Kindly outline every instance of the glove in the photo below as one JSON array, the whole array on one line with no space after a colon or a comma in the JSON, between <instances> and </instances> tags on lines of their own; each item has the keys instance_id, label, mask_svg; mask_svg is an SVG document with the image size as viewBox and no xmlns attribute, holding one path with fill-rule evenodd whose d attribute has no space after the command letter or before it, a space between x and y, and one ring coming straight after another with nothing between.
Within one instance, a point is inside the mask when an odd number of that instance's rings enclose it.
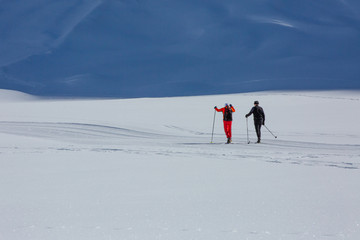
<instances>
[{"instance_id":1,"label":"glove","mask_svg":"<svg viewBox=\"0 0 360 240\"><path fill-rule=\"evenodd\" d=\"M265 125L265 121L263 121L262 125Z\"/></svg>"},{"instance_id":2,"label":"glove","mask_svg":"<svg viewBox=\"0 0 360 240\"><path fill-rule=\"evenodd\" d=\"M217 109L217 106L215 106L214 109Z\"/></svg>"},{"instance_id":3,"label":"glove","mask_svg":"<svg viewBox=\"0 0 360 240\"><path fill-rule=\"evenodd\" d=\"M231 107L232 107L232 104L228 105Z\"/></svg>"},{"instance_id":4,"label":"glove","mask_svg":"<svg viewBox=\"0 0 360 240\"><path fill-rule=\"evenodd\" d=\"M250 116L247 114L244 116L247 118Z\"/></svg>"}]
</instances>

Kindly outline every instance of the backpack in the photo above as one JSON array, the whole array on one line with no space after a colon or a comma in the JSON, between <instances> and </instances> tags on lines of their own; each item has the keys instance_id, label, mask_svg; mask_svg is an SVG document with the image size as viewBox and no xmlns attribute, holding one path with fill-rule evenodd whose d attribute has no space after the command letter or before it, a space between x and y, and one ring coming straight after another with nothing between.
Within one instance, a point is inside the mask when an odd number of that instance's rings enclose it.
<instances>
[{"instance_id":1,"label":"backpack","mask_svg":"<svg viewBox=\"0 0 360 240\"><path fill-rule=\"evenodd\" d=\"M229 107L225 107L223 118L224 121L232 121L232 109Z\"/></svg>"}]
</instances>

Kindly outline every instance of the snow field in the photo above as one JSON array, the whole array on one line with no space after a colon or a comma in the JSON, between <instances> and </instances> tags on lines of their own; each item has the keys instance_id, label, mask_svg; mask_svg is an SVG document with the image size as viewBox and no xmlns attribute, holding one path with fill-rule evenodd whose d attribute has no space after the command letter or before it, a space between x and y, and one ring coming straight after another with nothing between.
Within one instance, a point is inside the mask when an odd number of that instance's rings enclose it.
<instances>
[{"instance_id":1,"label":"snow field","mask_svg":"<svg viewBox=\"0 0 360 240\"><path fill-rule=\"evenodd\" d=\"M39 99L13 92L1 91L2 99L9 99L1 102L0 133L0 239L239 239L341 239L354 240L360 237L359 181L360 155L360 127L356 124L360 119L360 95L357 91L291 92L263 92L227 95L149 99L78 100ZM263 143L254 145L255 137L251 118L248 123L252 144L246 144L246 123L244 115L251 109L254 100L258 100L265 111L267 125L277 136L277 140L263 128ZM226 146L220 114L216 114L214 144L210 144L211 131L215 105L222 106L225 102L232 103L236 109L233 125L234 143Z\"/></svg>"}]
</instances>

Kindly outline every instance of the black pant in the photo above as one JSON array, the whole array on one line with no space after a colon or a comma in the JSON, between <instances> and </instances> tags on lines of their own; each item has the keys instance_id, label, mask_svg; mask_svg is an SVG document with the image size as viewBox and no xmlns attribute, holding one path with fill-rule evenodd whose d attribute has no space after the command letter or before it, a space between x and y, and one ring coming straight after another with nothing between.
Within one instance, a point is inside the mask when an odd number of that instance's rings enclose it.
<instances>
[{"instance_id":1,"label":"black pant","mask_svg":"<svg viewBox=\"0 0 360 240\"><path fill-rule=\"evenodd\" d=\"M258 140L259 142L261 139L261 127L263 122L262 120L260 121L254 121L255 128Z\"/></svg>"}]
</instances>

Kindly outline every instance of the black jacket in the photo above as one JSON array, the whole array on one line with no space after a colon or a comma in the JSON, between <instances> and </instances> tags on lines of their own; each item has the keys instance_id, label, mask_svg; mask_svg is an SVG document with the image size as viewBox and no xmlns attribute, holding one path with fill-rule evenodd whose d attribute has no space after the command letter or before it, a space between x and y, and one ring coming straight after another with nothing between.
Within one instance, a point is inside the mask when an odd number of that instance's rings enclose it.
<instances>
[{"instance_id":1,"label":"black jacket","mask_svg":"<svg viewBox=\"0 0 360 240\"><path fill-rule=\"evenodd\" d=\"M248 114L246 115L247 117L251 115L252 113L254 117L254 121L256 122L260 122L264 123L265 121L265 115L262 107L258 106L254 106Z\"/></svg>"}]
</instances>

